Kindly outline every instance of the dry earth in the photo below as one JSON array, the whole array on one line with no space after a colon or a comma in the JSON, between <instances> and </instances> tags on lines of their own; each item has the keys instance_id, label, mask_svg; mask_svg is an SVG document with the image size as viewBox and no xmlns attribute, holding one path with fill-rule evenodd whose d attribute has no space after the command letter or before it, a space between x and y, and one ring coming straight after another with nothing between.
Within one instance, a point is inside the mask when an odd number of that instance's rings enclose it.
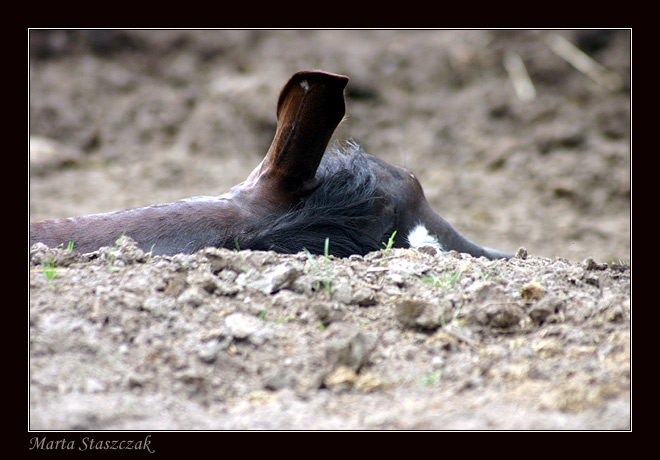
<instances>
[{"instance_id":1,"label":"dry earth","mask_svg":"<svg viewBox=\"0 0 660 460\"><path fill-rule=\"evenodd\" d=\"M31 31L30 49L30 220L94 213L222 192L244 179L266 152L275 128L274 108L279 89L296 70L313 67L350 76L346 118L335 138L356 140L368 152L415 171L434 207L467 237L484 245L519 254L510 261L488 261L454 253L437 254L433 249L383 251L344 259L209 249L190 256L152 257L136 249L127 238L90 256L36 246L29 251L30 429L630 429L631 377L631 278L630 33L626 31L239 31ZM559 33L617 75L614 87L594 81L551 51L551 38ZM537 95L525 103L517 96L503 64L509 51L522 57Z\"/></svg>"}]
</instances>

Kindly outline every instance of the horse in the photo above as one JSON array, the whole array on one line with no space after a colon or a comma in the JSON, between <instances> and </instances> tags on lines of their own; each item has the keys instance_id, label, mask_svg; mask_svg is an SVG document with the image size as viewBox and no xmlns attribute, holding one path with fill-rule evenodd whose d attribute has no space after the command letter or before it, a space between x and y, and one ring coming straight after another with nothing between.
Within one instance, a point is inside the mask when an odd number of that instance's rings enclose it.
<instances>
[{"instance_id":1,"label":"horse","mask_svg":"<svg viewBox=\"0 0 660 460\"><path fill-rule=\"evenodd\" d=\"M30 223L30 245L42 243L50 247L68 246L81 253L93 252L103 246L111 246L123 234L135 240L140 248L155 255L173 255L179 253L193 253L208 246L294 253L304 250L317 254L327 252L340 258L382 249L384 242L389 241L393 247L416 247L431 245L443 251L456 251L490 259L510 259L512 255L476 244L464 237L434 210L425 197L421 184L411 172L366 153L354 141L328 147L330 139L345 114L345 91L349 77L322 71L299 71L293 75L281 90L277 103L277 126L274 138L264 158L245 180L219 196L200 196L167 203L105 213Z\"/></svg>"}]
</instances>

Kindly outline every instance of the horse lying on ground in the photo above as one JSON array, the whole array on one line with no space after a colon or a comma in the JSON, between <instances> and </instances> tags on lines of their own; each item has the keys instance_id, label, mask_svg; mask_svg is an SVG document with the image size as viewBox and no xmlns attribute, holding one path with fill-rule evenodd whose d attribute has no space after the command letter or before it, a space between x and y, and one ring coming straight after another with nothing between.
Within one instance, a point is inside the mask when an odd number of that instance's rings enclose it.
<instances>
[{"instance_id":1,"label":"horse lying on ground","mask_svg":"<svg viewBox=\"0 0 660 460\"><path fill-rule=\"evenodd\" d=\"M162 255L193 252L209 246L295 253L304 249L321 255L329 238L329 253L341 257L382 249L382 243L392 239L394 247L415 247L433 245L445 251L453 250L492 259L511 258L510 254L477 245L463 236L433 210L425 197L420 183L408 170L392 165L364 152L352 143L326 151L331 136L345 114L344 91L348 77L317 71L302 71L293 75L281 91L277 105L277 127L274 139L264 159L245 180L222 195L196 197L169 203L93 215L30 223L30 245L40 242L52 247L73 242L73 249L84 254L112 244L122 235L131 236L143 250Z\"/></svg>"}]
</instances>

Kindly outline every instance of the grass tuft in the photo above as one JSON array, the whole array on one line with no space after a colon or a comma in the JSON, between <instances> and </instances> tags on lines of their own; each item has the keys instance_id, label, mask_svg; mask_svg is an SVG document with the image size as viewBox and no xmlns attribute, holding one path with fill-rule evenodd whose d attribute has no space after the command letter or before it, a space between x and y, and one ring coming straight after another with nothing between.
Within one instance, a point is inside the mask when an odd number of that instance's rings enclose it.
<instances>
[{"instance_id":1,"label":"grass tuft","mask_svg":"<svg viewBox=\"0 0 660 460\"><path fill-rule=\"evenodd\" d=\"M324 255L324 265L325 273L324 275L315 262L310 252L305 248L303 248L308 257L310 263L316 272L318 276L322 278L322 282L324 286L329 298L332 298L332 278L330 274L329 253L329 238L325 238Z\"/></svg>"}]
</instances>

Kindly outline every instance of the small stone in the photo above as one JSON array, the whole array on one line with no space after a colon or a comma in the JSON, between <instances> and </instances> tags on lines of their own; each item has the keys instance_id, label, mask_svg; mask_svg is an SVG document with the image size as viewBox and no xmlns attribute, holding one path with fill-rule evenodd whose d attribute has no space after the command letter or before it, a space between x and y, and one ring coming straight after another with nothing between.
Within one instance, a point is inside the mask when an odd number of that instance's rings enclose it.
<instances>
[{"instance_id":1,"label":"small stone","mask_svg":"<svg viewBox=\"0 0 660 460\"><path fill-rule=\"evenodd\" d=\"M357 304L361 306L368 306L375 305L377 302L375 298L375 293L370 288L362 287L353 293L351 300L351 303Z\"/></svg>"},{"instance_id":2,"label":"small stone","mask_svg":"<svg viewBox=\"0 0 660 460\"><path fill-rule=\"evenodd\" d=\"M206 292L200 287L198 286L191 286L186 289L179 295L177 299L177 303L182 304L189 305L195 307L202 305L205 301Z\"/></svg>"},{"instance_id":3,"label":"small stone","mask_svg":"<svg viewBox=\"0 0 660 460\"><path fill-rule=\"evenodd\" d=\"M279 367L266 375L263 382L264 388L273 391L278 391L285 388L294 388L296 384L296 375L292 370L284 367Z\"/></svg>"},{"instance_id":4,"label":"small stone","mask_svg":"<svg viewBox=\"0 0 660 460\"><path fill-rule=\"evenodd\" d=\"M324 382L323 382L326 387L336 392L351 389L357 378L356 372L350 367L341 365L324 377Z\"/></svg>"},{"instance_id":5,"label":"small stone","mask_svg":"<svg viewBox=\"0 0 660 460\"><path fill-rule=\"evenodd\" d=\"M498 287L492 284L483 283L485 284L478 285L473 296L473 301L476 306L469 314L469 320L483 326L506 328L512 327L517 325L523 317L523 313L519 306L511 299Z\"/></svg>"},{"instance_id":6,"label":"small stone","mask_svg":"<svg viewBox=\"0 0 660 460\"><path fill-rule=\"evenodd\" d=\"M236 295L240 290L240 286L235 283L230 282L225 280L220 280L218 279L215 286L216 287L215 292L217 295L226 296L230 297Z\"/></svg>"},{"instance_id":7,"label":"small stone","mask_svg":"<svg viewBox=\"0 0 660 460\"><path fill-rule=\"evenodd\" d=\"M354 388L365 393L374 391L383 387L383 383L379 377L375 374L371 372L362 372L357 378L354 383Z\"/></svg>"},{"instance_id":8,"label":"small stone","mask_svg":"<svg viewBox=\"0 0 660 460\"><path fill-rule=\"evenodd\" d=\"M520 247L517 251L515 255L516 258L523 259L527 259L528 255L528 252L526 248L522 247Z\"/></svg>"},{"instance_id":9,"label":"small stone","mask_svg":"<svg viewBox=\"0 0 660 460\"><path fill-rule=\"evenodd\" d=\"M223 344L216 340L210 340L199 345L197 349L197 354L201 361L207 363L211 363L215 361L218 353L223 348Z\"/></svg>"},{"instance_id":10,"label":"small stone","mask_svg":"<svg viewBox=\"0 0 660 460\"><path fill-rule=\"evenodd\" d=\"M333 281L332 286L332 299L339 301L346 304L351 304L353 297L353 293L352 289L348 280L341 278Z\"/></svg>"},{"instance_id":11,"label":"small stone","mask_svg":"<svg viewBox=\"0 0 660 460\"><path fill-rule=\"evenodd\" d=\"M286 264L276 266L273 270L271 270L265 273L262 278L254 282L253 287L268 295L275 293L280 290L288 287L303 273L299 270Z\"/></svg>"},{"instance_id":12,"label":"small stone","mask_svg":"<svg viewBox=\"0 0 660 460\"><path fill-rule=\"evenodd\" d=\"M438 251L439 250L435 247L430 245L426 245L417 248L417 251L433 256L437 255Z\"/></svg>"},{"instance_id":13,"label":"small stone","mask_svg":"<svg viewBox=\"0 0 660 460\"><path fill-rule=\"evenodd\" d=\"M546 154L556 149L575 148L579 146L585 142L586 136L585 132L577 125L565 124L547 125L537 136L536 143L538 149L541 154Z\"/></svg>"},{"instance_id":14,"label":"small stone","mask_svg":"<svg viewBox=\"0 0 660 460\"><path fill-rule=\"evenodd\" d=\"M318 303L313 305L312 309L313 311L324 326L327 326L333 322L340 321L344 318L344 311L338 304L334 303Z\"/></svg>"},{"instance_id":15,"label":"small stone","mask_svg":"<svg viewBox=\"0 0 660 460\"><path fill-rule=\"evenodd\" d=\"M139 248L134 240L127 236L121 236L112 247L103 247L99 249L99 259L112 266L117 267L122 267L139 262L144 262L148 258L144 251Z\"/></svg>"},{"instance_id":16,"label":"small stone","mask_svg":"<svg viewBox=\"0 0 660 460\"><path fill-rule=\"evenodd\" d=\"M529 316L536 324L540 324L544 322L553 315L557 313L561 310L563 303L561 299L554 296L550 295L545 297L538 302L534 304L532 308L528 312Z\"/></svg>"},{"instance_id":17,"label":"small stone","mask_svg":"<svg viewBox=\"0 0 660 460\"><path fill-rule=\"evenodd\" d=\"M525 301L529 301L541 299L545 294L543 287L537 282L533 281L525 284L522 288L520 292L522 297Z\"/></svg>"},{"instance_id":18,"label":"small stone","mask_svg":"<svg viewBox=\"0 0 660 460\"><path fill-rule=\"evenodd\" d=\"M102 392L106 390L106 384L100 380L90 377L85 380L85 391L91 393L98 393Z\"/></svg>"},{"instance_id":19,"label":"small stone","mask_svg":"<svg viewBox=\"0 0 660 460\"><path fill-rule=\"evenodd\" d=\"M441 326L444 322L451 320L451 308L445 309L435 304L423 300L415 299L405 299L396 304L395 310L395 317L404 327L430 329L428 330L436 329Z\"/></svg>"},{"instance_id":20,"label":"small stone","mask_svg":"<svg viewBox=\"0 0 660 460\"><path fill-rule=\"evenodd\" d=\"M204 257L210 262L210 268L213 273L217 273L221 271L227 267L231 265L231 259L225 255L229 253L219 248L210 247L205 249L201 252Z\"/></svg>"},{"instance_id":21,"label":"small stone","mask_svg":"<svg viewBox=\"0 0 660 460\"><path fill-rule=\"evenodd\" d=\"M400 288L405 286L405 278L399 273L393 273L389 275L389 278L393 284Z\"/></svg>"},{"instance_id":22,"label":"small stone","mask_svg":"<svg viewBox=\"0 0 660 460\"><path fill-rule=\"evenodd\" d=\"M607 321L617 323L619 323L623 321L625 317L625 313L623 308L620 306L614 306L608 313L606 317Z\"/></svg>"},{"instance_id":23,"label":"small stone","mask_svg":"<svg viewBox=\"0 0 660 460\"><path fill-rule=\"evenodd\" d=\"M186 276L182 273L176 273L163 280L163 284L162 289L167 295L174 296L178 297L188 286L187 280Z\"/></svg>"},{"instance_id":24,"label":"small stone","mask_svg":"<svg viewBox=\"0 0 660 460\"><path fill-rule=\"evenodd\" d=\"M125 385L130 389L137 389L141 388L145 386L148 380L148 379L145 375L129 374L125 380Z\"/></svg>"},{"instance_id":25,"label":"small stone","mask_svg":"<svg viewBox=\"0 0 660 460\"><path fill-rule=\"evenodd\" d=\"M188 276L187 282L192 285L197 285L202 288L209 293L213 293L217 288L219 283L217 277L208 272L204 272L192 271Z\"/></svg>"},{"instance_id":26,"label":"small stone","mask_svg":"<svg viewBox=\"0 0 660 460\"><path fill-rule=\"evenodd\" d=\"M353 324L340 322L331 324L326 330L327 336L325 343L326 360L333 369L342 366L346 366L355 371L357 371L367 363L370 355L376 346L377 338L373 334L362 332L359 327Z\"/></svg>"},{"instance_id":27,"label":"small stone","mask_svg":"<svg viewBox=\"0 0 660 460\"><path fill-rule=\"evenodd\" d=\"M271 330L267 325L257 318L241 313L233 313L225 318L225 327L227 328L227 332L236 339L242 340L246 340L253 344L258 346L262 344L271 337Z\"/></svg>"},{"instance_id":28,"label":"small stone","mask_svg":"<svg viewBox=\"0 0 660 460\"><path fill-rule=\"evenodd\" d=\"M586 270L603 270L607 269L607 264L600 264L596 262L595 261L592 257L587 257L581 264L582 267Z\"/></svg>"},{"instance_id":29,"label":"small stone","mask_svg":"<svg viewBox=\"0 0 660 460\"><path fill-rule=\"evenodd\" d=\"M501 328L509 328L518 325L522 318L521 311L519 307L514 303L493 303L481 308L476 312L475 318L480 325Z\"/></svg>"}]
</instances>

